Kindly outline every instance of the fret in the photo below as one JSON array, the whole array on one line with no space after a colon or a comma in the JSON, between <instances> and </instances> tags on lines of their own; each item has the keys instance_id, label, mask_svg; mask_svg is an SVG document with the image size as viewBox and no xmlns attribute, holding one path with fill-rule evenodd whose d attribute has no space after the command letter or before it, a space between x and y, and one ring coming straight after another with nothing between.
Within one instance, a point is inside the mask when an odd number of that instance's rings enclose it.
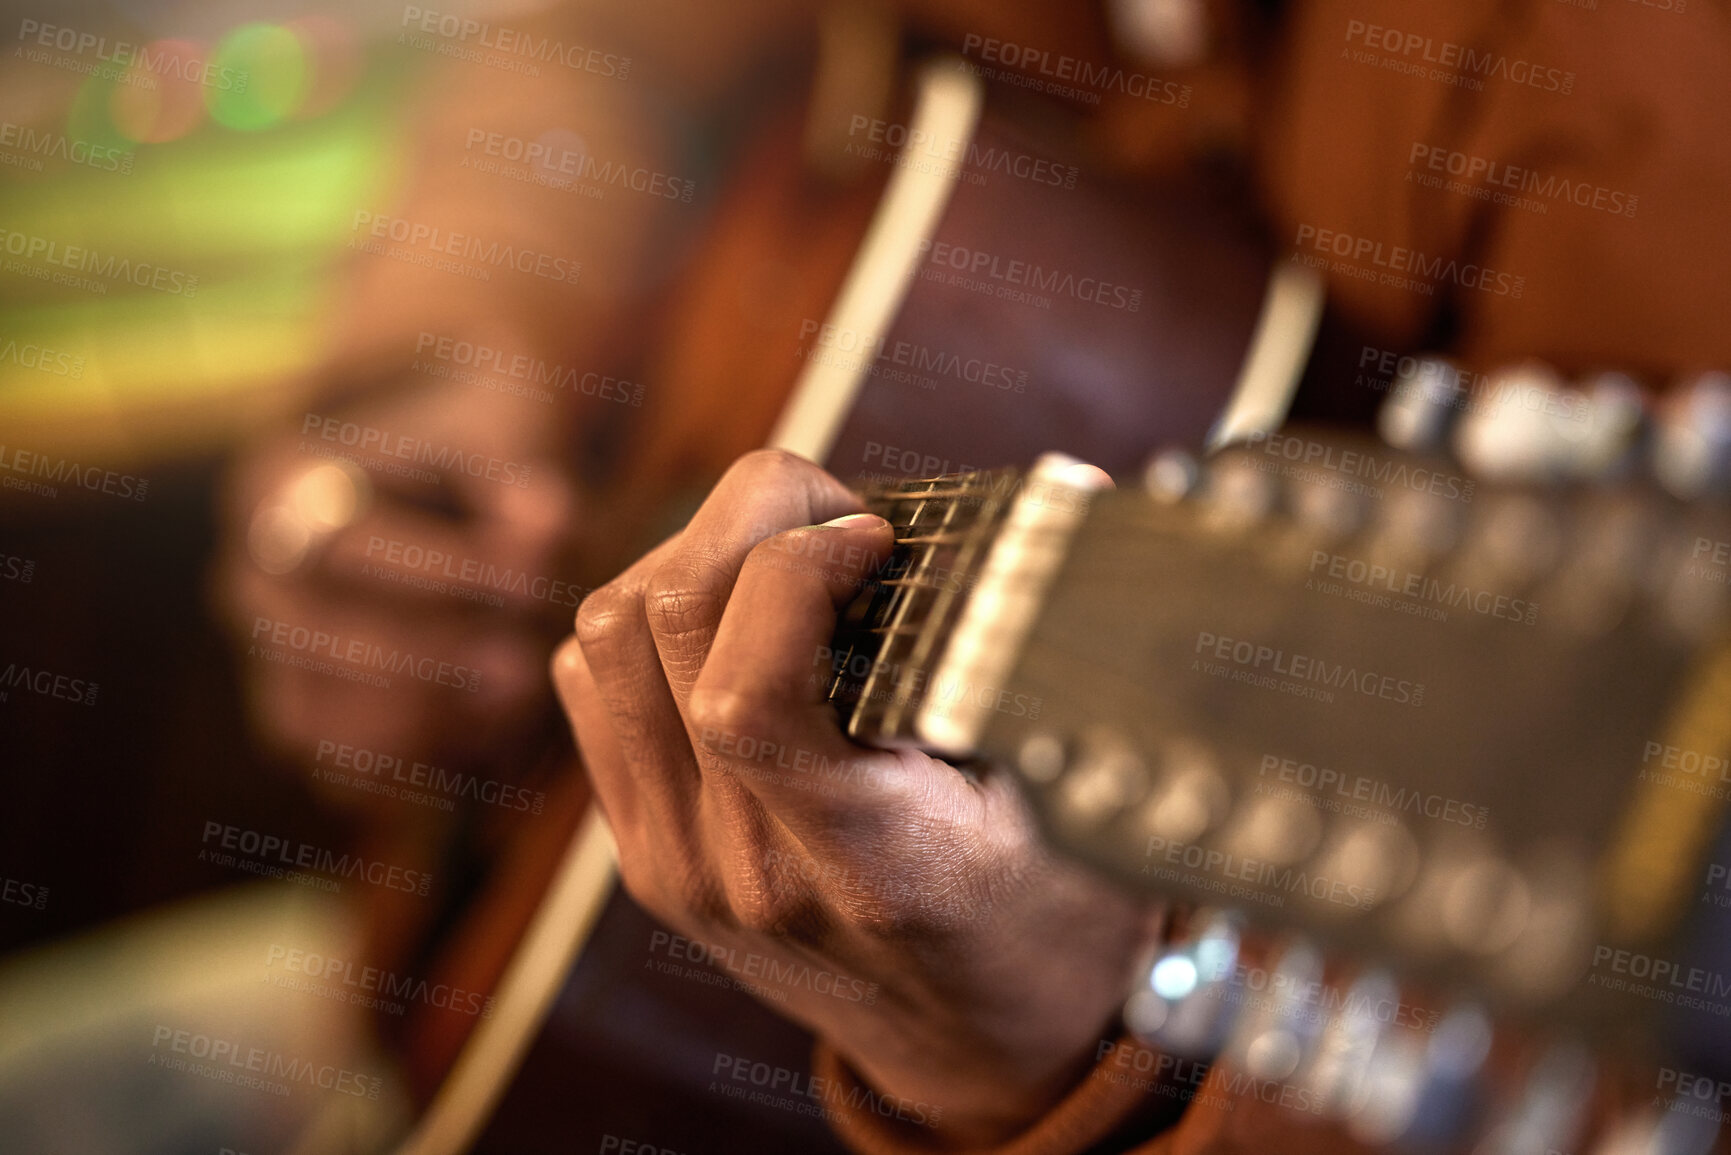
<instances>
[{"instance_id":1,"label":"fret","mask_svg":"<svg viewBox=\"0 0 1731 1155\"><path fill-rule=\"evenodd\" d=\"M892 579L879 579L876 584L887 587L898 588L925 589L932 589L941 588L936 582L922 582L909 579L894 578Z\"/></svg>"},{"instance_id":2,"label":"fret","mask_svg":"<svg viewBox=\"0 0 1731 1155\"><path fill-rule=\"evenodd\" d=\"M917 536L912 536L900 539L897 544L905 546L918 545L937 545L958 544L965 540L966 535L958 533Z\"/></svg>"},{"instance_id":3,"label":"fret","mask_svg":"<svg viewBox=\"0 0 1731 1155\"><path fill-rule=\"evenodd\" d=\"M871 741L911 737L910 726L965 591L974 584L968 579L997 528L1006 499L1019 487L1019 476L1010 470L987 474L917 479L866 488L861 494L870 510L890 520L895 539L894 552L846 611L833 650L829 695L843 712L850 736Z\"/></svg>"}]
</instances>

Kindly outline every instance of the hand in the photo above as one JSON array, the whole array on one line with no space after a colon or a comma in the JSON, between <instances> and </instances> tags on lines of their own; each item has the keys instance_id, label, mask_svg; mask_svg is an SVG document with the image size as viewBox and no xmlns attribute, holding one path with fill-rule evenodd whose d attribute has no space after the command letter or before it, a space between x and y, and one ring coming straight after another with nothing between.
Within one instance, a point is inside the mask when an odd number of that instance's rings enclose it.
<instances>
[{"instance_id":1,"label":"hand","mask_svg":"<svg viewBox=\"0 0 1731 1155\"><path fill-rule=\"evenodd\" d=\"M323 670L254 655L241 658L256 719L273 743L309 763L330 743L448 767L498 757L507 744L522 743L532 720L552 708L541 671L581 588L565 580L571 540L583 522L574 484L558 466L557 423L529 402L512 405L473 387L436 383L373 391L340 405L320 404L241 458L228 493L228 529L219 589L224 606L242 647L320 663ZM310 539L272 518L310 477L338 489L328 522L315 526ZM414 659L418 668L388 671L340 658L351 642ZM432 462L407 461L358 440L360 430L380 430L396 445L432 445ZM319 652L291 644L308 630L339 639ZM446 446L463 455L469 469L436 462ZM351 806L376 797L336 787L335 796ZM356 673L388 676L389 689L351 679Z\"/></svg>"},{"instance_id":2,"label":"hand","mask_svg":"<svg viewBox=\"0 0 1731 1155\"><path fill-rule=\"evenodd\" d=\"M1000 1141L1039 1117L1085 1069L1124 997L1134 960L1150 935L1152 914L1122 894L1045 852L1013 782L991 770L974 779L921 752L864 750L843 736L823 690L836 615L892 548L892 531L883 519L858 514L859 500L831 476L798 457L766 450L736 462L686 528L583 601L572 637L555 656L554 676L597 792L617 838L624 886L653 915L698 941L760 956L771 1004L827 1039L880 1094L907 1101L910 1117L938 1115L940 1140L963 1146ZM834 975L836 983L776 982L774 975Z\"/></svg>"}]
</instances>

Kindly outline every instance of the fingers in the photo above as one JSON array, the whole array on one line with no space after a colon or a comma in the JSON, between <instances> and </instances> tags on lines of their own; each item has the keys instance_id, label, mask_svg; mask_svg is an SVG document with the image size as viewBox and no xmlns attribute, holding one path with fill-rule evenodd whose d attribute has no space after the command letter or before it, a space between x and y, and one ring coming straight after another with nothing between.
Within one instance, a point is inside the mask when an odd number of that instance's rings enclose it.
<instances>
[{"instance_id":1,"label":"fingers","mask_svg":"<svg viewBox=\"0 0 1731 1155\"><path fill-rule=\"evenodd\" d=\"M588 764L594 785L611 815L627 826L626 815L679 832L689 832L700 778L680 712L661 670L660 659L646 618L645 589L652 575L680 545L678 536L657 547L615 580L588 595L575 615L575 653L568 642L554 671L577 737L588 755L591 746L617 752Z\"/></svg>"},{"instance_id":2,"label":"fingers","mask_svg":"<svg viewBox=\"0 0 1731 1155\"><path fill-rule=\"evenodd\" d=\"M633 827L638 821L638 805L633 791L621 789L620 784L626 765L624 752L614 732L603 700L577 638L571 635L557 648L551 662L551 674L561 704L572 726L582 758L596 791L597 800L616 831Z\"/></svg>"},{"instance_id":3,"label":"fingers","mask_svg":"<svg viewBox=\"0 0 1731 1155\"><path fill-rule=\"evenodd\" d=\"M767 814L754 785L735 774L708 773L694 745L705 728L722 745L721 728L749 721L753 739L793 729L809 770L818 750L832 772L868 755L843 739L829 712L813 660L834 631L836 609L885 558L893 544L890 526L875 516L837 526L812 525L858 508L858 499L816 466L785 453L756 453L736 463L686 529L584 600L576 616L576 635L554 661L554 675L598 794L620 840L622 861L633 861L643 892L670 885L686 907L714 872L702 855L735 857L739 844L766 845L781 837L777 815ZM731 657L711 676L713 640L732 623ZM713 682L717 692L692 715L691 691L699 682ZM762 708L762 718L733 713Z\"/></svg>"},{"instance_id":4,"label":"fingers","mask_svg":"<svg viewBox=\"0 0 1731 1155\"><path fill-rule=\"evenodd\" d=\"M856 515L827 524L783 532L754 548L745 562L701 674L685 707L692 740L722 768L737 776L779 816L828 822L837 808L885 797L883 777L897 767L896 757L861 750L842 735L826 697L829 649L838 611L888 555L894 543L889 523L870 515Z\"/></svg>"},{"instance_id":5,"label":"fingers","mask_svg":"<svg viewBox=\"0 0 1731 1155\"><path fill-rule=\"evenodd\" d=\"M758 451L740 459L725 476L679 538L679 546L654 573L647 588L646 615L673 697L683 704L702 669L740 569L754 546L772 535L794 527L811 525L860 509L858 498L822 469L803 459L781 451Z\"/></svg>"}]
</instances>

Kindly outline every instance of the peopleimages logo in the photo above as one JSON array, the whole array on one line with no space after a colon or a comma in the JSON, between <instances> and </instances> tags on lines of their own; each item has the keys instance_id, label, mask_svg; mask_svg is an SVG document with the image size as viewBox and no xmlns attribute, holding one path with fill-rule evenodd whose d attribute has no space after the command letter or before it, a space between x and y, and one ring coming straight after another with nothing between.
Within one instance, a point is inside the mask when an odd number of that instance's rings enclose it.
<instances>
[{"instance_id":1,"label":"peopleimages logo","mask_svg":"<svg viewBox=\"0 0 1731 1155\"><path fill-rule=\"evenodd\" d=\"M1537 623L1538 605L1534 602L1452 580L1446 582L1432 575L1320 550L1313 550L1304 589L1343 596L1376 608L1385 608L1435 621L1448 621L1448 610L1459 609L1498 620L1530 625Z\"/></svg>"},{"instance_id":2,"label":"peopleimages logo","mask_svg":"<svg viewBox=\"0 0 1731 1155\"><path fill-rule=\"evenodd\" d=\"M656 199L665 199L690 204L697 188L695 181L673 176L644 166L599 159L583 149L558 146L479 128L468 130L465 143L465 157L460 167L477 168L487 160L521 163L535 174L531 179L555 187L562 187L557 178L570 178L564 183L580 182L626 189ZM469 156L478 149L485 160L476 162Z\"/></svg>"},{"instance_id":3,"label":"peopleimages logo","mask_svg":"<svg viewBox=\"0 0 1731 1155\"><path fill-rule=\"evenodd\" d=\"M858 1082L848 1087L833 1080L742 1056L717 1053L712 1069L710 1091L746 1102L785 1109L814 1117L823 1117L837 1108L854 1113L870 1113L917 1125L936 1126L942 1118L942 1106L876 1093Z\"/></svg>"},{"instance_id":4,"label":"peopleimages logo","mask_svg":"<svg viewBox=\"0 0 1731 1155\"><path fill-rule=\"evenodd\" d=\"M837 326L807 318L801 322L799 335L802 342L810 340L814 348L807 356L840 367L856 369L865 364L875 368L880 360L905 370L912 375L937 375L1006 392L1025 393L1029 377L1028 370L1003 365L985 358L969 356L904 340L889 341L886 336L868 337L850 328ZM920 376L919 380L937 384L931 376Z\"/></svg>"},{"instance_id":5,"label":"peopleimages logo","mask_svg":"<svg viewBox=\"0 0 1731 1155\"><path fill-rule=\"evenodd\" d=\"M352 219L350 247L414 264L486 280L490 278L490 270L507 268L554 282L577 283L582 265L576 260L453 231L431 224L357 209ZM404 247L386 249L382 243L388 240Z\"/></svg>"},{"instance_id":6,"label":"peopleimages logo","mask_svg":"<svg viewBox=\"0 0 1731 1155\"><path fill-rule=\"evenodd\" d=\"M1403 705L1422 706L1426 688L1424 684L1321 658L1200 630L1193 652L1201 657L1193 659L1191 670L1239 682L1332 702L1331 690L1339 690Z\"/></svg>"},{"instance_id":7,"label":"peopleimages logo","mask_svg":"<svg viewBox=\"0 0 1731 1155\"><path fill-rule=\"evenodd\" d=\"M539 64L552 64L606 78L624 80L629 76L632 58L504 26L414 6L404 6L399 42L451 58L466 60L532 76L540 75Z\"/></svg>"},{"instance_id":8,"label":"peopleimages logo","mask_svg":"<svg viewBox=\"0 0 1731 1155\"><path fill-rule=\"evenodd\" d=\"M1427 293L1433 292L1435 284L1445 282L1461 288L1519 300L1524 296L1525 278L1475 263L1429 255L1420 251L1309 224L1299 224L1293 244L1300 256L1307 248L1322 256L1306 261L1314 267L1329 256L1343 259L1329 266L1330 270L1356 278Z\"/></svg>"},{"instance_id":9,"label":"peopleimages logo","mask_svg":"<svg viewBox=\"0 0 1731 1155\"><path fill-rule=\"evenodd\" d=\"M1348 21L1344 38L1349 45L1360 45L1365 51L1349 51L1354 62L1377 64L1395 71L1482 91L1487 79L1499 79L1545 91L1566 95L1572 93L1576 73L1508 56L1488 49L1481 51L1466 45L1352 19ZM1377 53L1390 54L1380 58Z\"/></svg>"},{"instance_id":10,"label":"peopleimages logo","mask_svg":"<svg viewBox=\"0 0 1731 1155\"><path fill-rule=\"evenodd\" d=\"M403 976L382 968L358 964L318 952L272 944L267 950L265 968L273 971L281 963L281 973L276 975L274 985L331 998L367 1009L380 1009L396 1014L404 1013L406 1003L417 1002L429 1007L482 1018L492 1017L494 998L483 993L411 976Z\"/></svg>"},{"instance_id":11,"label":"peopleimages logo","mask_svg":"<svg viewBox=\"0 0 1731 1155\"><path fill-rule=\"evenodd\" d=\"M247 656L254 656L254 650L271 660L261 647L284 647L297 654L343 662L360 671L380 671L385 674L404 674L426 683L474 692L479 691L480 673L475 669L355 638L265 617L257 617L251 632L252 645Z\"/></svg>"},{"instance_id":12,"label":"peopleimages logo","mask_svg":"<svg viewBox=\"0 0 1731 1155\"><path fill-rule=\"evenodd\" d=\"M121 175L129 175L132 171L136 154L110 145L103 145L48 130L42 130L7 120L0 120L0 148L19 150L14 153L0 152L0 163L39 172L43 171L45 159L59 160Z\"/></svg>"},{"instance_id":13,"label":"peopleimages logo","mask_svg":"<svg viewBox=\"0 0 1731 1155\"><path fill-rule=\"evenodd\" d=\"M410 367L425 372L431 372L418 358L425 357L480 374L496 374L535 386L546 386L618 404L642 407L644 385L596 371L549 363L546 359L466 340L420 331L416 344L417 362ZM533 389L524 392L534 395Z\"/></svg>"},{"instance_id":14,"label":"peopleimages logo","mask_svg":"<svg viewBox=\"0 0 1731 1155\"><path fill-rule=\"evenodd\" d=\"M1224 850L1152 835L1147 841L1141 874L1165 882L1180 882L1232 898L1248 900L1282 908L1287 897L1300 896L1357 909L1369 909L1378 897L1373 888L1326 877L1295 866L1240 856Z\"/></svg>"},{"instance_id":15,"label":"peopleimages logo","mask_svg":"<svg viewBox=\"0 0 1731 1155\"><path fill-rule=\"evenodd\" d=\"M477 452L466 452L460 448L325 415L310 412L303 415L302 435L354 449L359 452L409 462L447 473L457 473L519 487L528 487L532 469L530 465L493 457Z\"/></svg>"},{"instance_id":16,"label":"peopleimages logo","mask_svg":"<svg viewBox=\"0 0 1731 1155\"><path fill-rule=\"evenodd\" d=\"M372 885L425 897L429 892L432 875L346 852L340 853L304 842L212 820L204 822L199 859L221 866L234 866L275 877L288 877L286 872L309 871L329 878L364 881ZM236 854L246 856L246 863L236 858Z\"/></svg>"},{"instance_id":17,"label":"peopleimages logo","mask_svg":"<svg viewBox=\"0 0 1731 1155\"><path fill-rule=\"evenodd\" d=\"M0 228L0 250L18 260L6 262L6 271L105 294L108 287L105 282L120 282L172 295L192 297L197 293L200 278L186 272L107 253L85 246L69 244L55 238ZM82 275L89 274L101 280Z\"/></svg>"},{"instance_id":18,"label":"peopleimages logo","mask_svg":"<svg viewBox=\"0 0 1731 1155\"><path fill-rule=\"evenodd\" d=\"M7 488L22 488L51 497L58 496L58 484L72 484L86 490L133 501L145 501L150 487L147 479L96 466L86 466L65 458L51 459L46 455L0 443L0 472L56 484L39 484L35 481L16 481L9 476L0 481Z\"/></svg>"},{"instance_id":19,"label":"peopleimages logo","mask_svg":"<svg viewBox=\"0 0 1731 1155\"><path fill-rule=\"evenodd\" d=\"M1144 290L1114 283L1096 276L1080 275L1068 270L1047 268L1037 263L955 244L920 240L918 250L928 267L923 276L935 275L950 284L1007 299L1049 308L1052 297L1060 296L1130 312L1139 311Z\"/></svg>"},{"instance_id":20,"label":"peopleimages logo","mask_svg":"<svg viewBox=\"0 0 1731 1155\"><path fill-rule=\"evenodd\" d=\"M1061 53L971 33L963 37L963 56L1001 67L993 68L973 63L974 70L986 78L1092 104L1099 104L1105 92L1177 107L1188 107L1193 88L1111 64L1095 63Z\"/></svg>"},{"instance_id":21,"label":"peopleimages logo","mask_svg":"<svg viewBox=\"0 0 1731 1155\"><path fill-rule=\"evenodd\" d=\"M1445 823L1480 829L1485 829L1489 814L1488 808L1403 786L1396 787L1389 783L1360 774L1346 772L1274 754L1264 754L1258 768L1258 777L1296 786L1315 795L1318 802L1336 801L1367 804L1389 811L1419 815ZM1259 782L1258 793L1264 793Z\"/></svg>"},{"instance_id":22,"label":"peopleimages logo","mask_svg":"<svg viewBox=\"0 0 1731 1155\"><path fill-rule=\"evenodd\" d=\"M1022 152L1016 152L981 143L977 140L934 135L921 129L856 113L850 118L848 152L869 160L890 159L906 164L906 158L935 162L952 175L980 186L994 173L1069 190L1076 186L1079 168Z\"/></svg>"},{"instance_id":23,"label":"peopleimages logo","mask_svg":"<svg viewBox=\"0 0 1731 1155\"><path fill-rule=\"evenodd\" d=\"M1371 482L1378 486L1398 489L1402 488L1469 503L1476 489L1475 481L1392 457L1379 457L1375 454L1290 434L1257 432L1246 441L1246 449L1294 466L1325 470L1345 477ZM1380 497L1382 491L1371 489L1372 495Z\"/></svg>"},{"instance_id":24,"label":"peopleimages logo","mask_svg":"<svg viewBox=\"0 0 1731 1155\"><path fill-rule=\"evenodd\" d=\"M452 799L464 799L533 814L541 814L545 804L545 793L418 761L411 761L404 756L376 751L324 739L318 742L315 755L315 778L335 772L376 781L387 781L402 788L431 791Z\"/></svg>"},{"instance_id":25,"label":"peopleimages logo","mask_svg":"<svg viewBox=\"0 0 1731 1155\"><path fill-rule=\"evenodd\" d=\"M96 704L100 684L87 679L76 678L47 669L27 665L12 661L0 670L0 701L4 701L13 690L87 706Z\"/></svg>"},{"instance_id":26,"label":"peopleimages logo","mask_svg":"<svg viewBox=\"0 0 1731 1155\"><path fill-rule=\"evenodd\" d=\"M49 887L0 875L0 902L29 908L40 911L46 908L49 893Z\"/></svg>"},{"instance_id":27,"label":"peopleimages logo","mask_svg":"<svg viewBox=\"0 0 1731 1155\"><path fill-rule=\"evenodd\" d=\"M0 337L0 364L12 363L23 369L32 369L49 375L81 379L84 373L85 359L63 351L59 351L38 342L21 341L9 335Z\"/></svg>"},{"instance_id":28,"label":"peopleimages logo","mask_svg":"<svg viewBox=\"0 0 1731 1155\"><path fill-rule=\"evenodd\" d=\"M1524 208L1532 207L1512 195L1517 193L1633 218L1639 201L1636 196L1585 182L1552 175L1543 175L1537 170L1420 142L1412 142L1408 163L1414 166L1409 179L1421 166L1431 174L1462 178L1461 182L1447 182L1450 190ZM1537 203L1538 211L1545 212L1546 204ZM1458 190L1452 186L1463 182L1467 186Z\"/></svg>"},{"instance_id":29,"label":"peopleimages logo","mask_svg":"<svg viewBox=\"0 0 1731 1155\"><path fill-rule=\"evenodd\" d=\"M26 19L21 21L17 39L31 45L18 53L32 62L61 65L63 61L48 56L43 50L51 49L78 57L89 57L100 63L134 69L157 76L170 76L209 88L243 94L248 89L249 73L217 64L196 56L182 56L185 42L167 41L152 45L138 45L67 27Z\"/></svg>"},{"instance_id":30,"label":"peopleimages logo","mask_svg":"<svg viewBox=\"0 0 1731 1155\"><path fill-rule=\"evenodd\" d=\"M804 962L780 960L774 957L719 944L702 942L661 930L651 932L650 954L665 954L668 958L714 969L738 980L741 985L753 990L764 990L766 983L778 1001L785 997L781 990L795 988L842 1001L868 1005L875 1004L879 991L878 984L837 974L826 969L814 969Z\"/></svg>"},{"instance_id":31,"label":"peopleimages logo","mask_svg":"<svg viewBox=\"0 0 1731 1155\"><path fill-rule=\"evenodd\" d=\"M154 1027L150 1064L263 1090L285 1096L294 1083L369 1099L378 1099L384 1080L329 1063L317 1063L278 1051L189 1030L159 1024ZM182 1055L202 1062L190 1064L173 1056Z\"/></svg>"}]
</instances>

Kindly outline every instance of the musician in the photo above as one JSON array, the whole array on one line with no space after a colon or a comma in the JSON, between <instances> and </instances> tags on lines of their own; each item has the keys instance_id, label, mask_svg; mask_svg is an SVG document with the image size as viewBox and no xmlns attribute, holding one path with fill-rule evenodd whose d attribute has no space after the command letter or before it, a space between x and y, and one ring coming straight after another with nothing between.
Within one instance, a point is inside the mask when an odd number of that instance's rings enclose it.
<instances>
[{"instance_id":1,"label":"musician","mask_svg":"<svg viewBox=\"0 0 1731 1155\"><path fill-rule=\"evenodd\" d=\"M1154 915L1044 852L1012 787L1000 774L967 775L923 753L863 751L843 738L810 670L843 605L890 547L889 527L816 466L768 451L738 461L686 527L585 601L554 674L598 797L618 837L625 886L667 923L703 939L869 978L885 992L870 1009L812 997L788 1008L823 1039L819 1073L862 1083L906 1108L899 1119L861 1111L844 1116L841 1133L862 1151L953 1148L1055 1153L1093 1149L1171 1102L1110 1075L1137 1069L1113 1040L1125 976L1159 929ZM1694 98L1731 51L1731 20L1721 6L1691 10L1692 32L1658 7L1466 4L1422 12L1322 2L1284 12L1277 46L1253 60L1222 45L1171 72L1206 103L1193 117L1245 148L1276 237L1305 253L1316 228L1530 274L1530 295L1464 290L1440 300L1337 274L1328 281L1332 303L1394 349L1446 335L1448 351L1480 369L1538 355L1567 375L1616 366L1656 385L1731 359L1731 338L1704 307L1731 289L1715 204L1731 173L1724 105L1707 112ZM1353 63L1352 54L1397 38L1360 27L1368 22L1525 61L1566 62L1576 76L1570 93L1543 91L1555 76L1471 93ZM1554 169L1595 192L1538 210L1417 189L1408 174L1446 173L1457 155ZM1242 1150L1293 1150L1254 1102L1237 1114L1200 1105L1148 1151L1198 1151L1224 1133ZM1183 131L1171 107L1101 110L1097 126L1156 153ZM783 768L800 760L861 768L831 792ZM1104 53L1113 42L1097 13L1072 12L1068 30ZM1213 32L1242 25L1223 5L1146 5L1186 10ZM887 877L916 883L890 900L872 883ZM919 1105L943 1105L939 1127L918 1127ZM1601 190L1629 190L1621 212Z\"/></svg>"},{"instance_id":2,"label":"musician","mask_svg":"<svg viewBox=\"0 0 1731 1155\"><path fill-rule=\"evenodd\" d=\"M844 739L812 673L841 607L889 550L890 533L835 476L782 452L752 452L732 465L687 523L584 598L552 671L595 798L617 836L624 887L671 929L773 959L809 963L877 985L870 1005L800 993L777 1008L820 1037L817 1073L896 1109L839 1111L835 1128L858 1151L982 1150L1059 1155L1090 1150L1290 1149L1279 1113L1260 1103L1195 1102L1113 1074L1144 1069L1118 1021L1127 975L1169 928L1166 910L1137 901L1043 848L1009 780L909 751L871 752ZM1537 356L1568 377L1614 367L1657 389L1691 372L1731 364L1731 341L1710 306L1731 290L1720 198L1731 184L1730 107L1706 100L1731 53L1731 17L1721 4L1458 3L1446 9L1368 11L1340 0L1297 6L1222 0L1034 9L921 0L899 12L898 42L953 46L1006 77L1044 83L1052 59L1106 62L1181 90L1183 101L1109 90L1096 102L1064 96L1092 152L1122 186L1146 188L1150 218L1176 188L1232 198L1275 255L1322 259L1333 325L1355 337L1349 351L1436 349L1482 371ZM530 568L580 553L600 579L630 520L767 432L773 388L756 379L724 404L708 382L651 374L655 429L624 434L605 404L585 402L572 440L536 419L470 422L559 484L532 503L488 491L452 549L483 548ZM418 284L447 298L451 331L480 341L631 367L692 301L657 279L668 265L703 251L700 225L656 204L581 231L552 196L516 216L464 184L464 207L507 233L604 251L576 292L542 285L514 298ZM743 108L744 73L810 51L811 14L770 0L715 11L688 5L698 34L666 41L624 13L560 17L688 77L666 103L695 110L725 94ZM535 714L523 654L548 638L529 612L515 652L455 630L510 692L503 709L441 715L437 697L408 717L345 716L344 731L378 743L432 732L470 752ZM354 327L338 363L367 366L430 328L394 304L403 269L379 265L363 298L384 320ZM1478 273L1429 294L1359 276L1338 261L1363 243L1468 264ZM676 118L612 93L604 116L618 146L677 168ZM1360 418L1378 401L1320 350L1306 382L1314 412ZM384 412L443 422L457 390L388 397ZM1570 191L1506 196L1489 182L1494 165L1566 182ZM617 441L633 448L606 485L592 485L572 461ZM290 710L279 695L271 717L297 742L330 732L314 705ZM1231 381L1219 379L1201 410L1192 405L1159 427L1198 439ZM1428 57L1468 50L1495 63L1485 81ZM532 100L544 115L546 92L495 85L495 112ZM462 90L434 119L484 121ZM455 187L453 143L422 196ZM1239 234L1223 228L1201 240L1238 254ZM243 520L269 485L262 480L236 505ZM253 613L264 587L239 595Z\"/></svg>"}]
</instances>

